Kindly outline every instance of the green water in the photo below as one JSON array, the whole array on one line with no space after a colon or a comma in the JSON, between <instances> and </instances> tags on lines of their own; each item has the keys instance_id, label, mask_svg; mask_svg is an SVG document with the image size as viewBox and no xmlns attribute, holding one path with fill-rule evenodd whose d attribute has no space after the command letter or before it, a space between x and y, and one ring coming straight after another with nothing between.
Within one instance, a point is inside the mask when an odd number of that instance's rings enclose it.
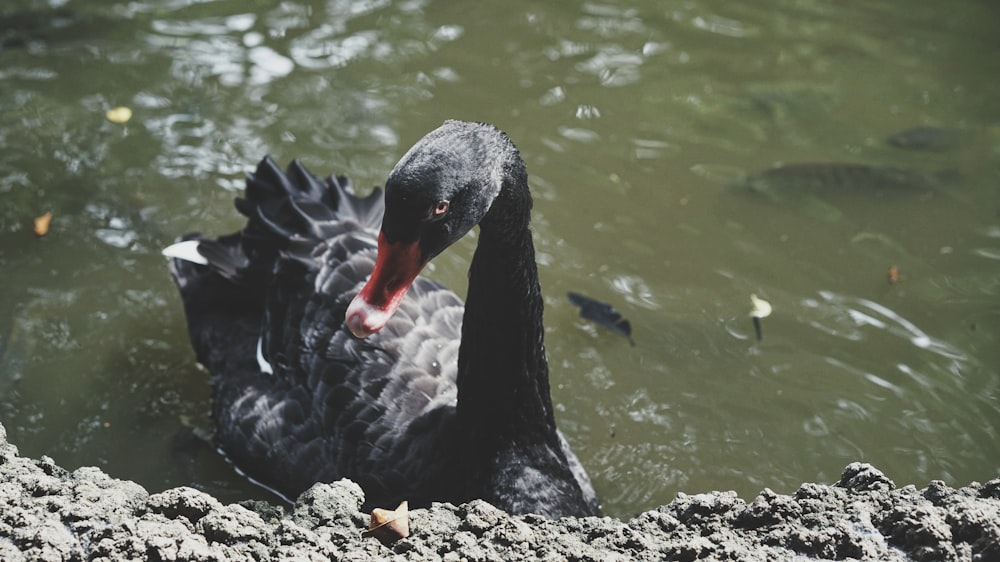
<instances>
[{"instance_id":1,"label":"green water","mask_svg":"<svg viewBox=\"0 0 1000 562\"><path fill-rule=\"evenodd\" d=\"M194 366L180 305L159 249L192 229L222 235L241 226L231 202L260 157L301 158L315 173L347 172L359 186L377 185L412 142L447 118L490 121L508 132L526 157L535 199L534 229L546 302L546 336L558 422L594 480L608 515L625 516L668 501L677 493L729 488L750 499L763 487L790 493L803 481L832 481L854 459L875 463L900 485L941 479L955 486L1000 475L1000 72L999 9L990 0L950 2L775 0L764 2L470 2L390 1L41 2L7 1L0 10L0 421L24 455L48 455L67 468L91 464L155 490L185 484L205 489L228 501L269 496L235 474L213 451L193 446L189 428L209 426L207 375ZM731 186L745 176L780 163L847 162L957 174L958 182L904 194L839 188L756 194ZM564 296L571 290L612 303L632 323L634 343L580 319ZM891 133L921 125L961 128L962 143L938 152L903 150L883 142ZM463 294L472 238L437 259L430 274ZM772 302L758 343L748 316L752 292ZM32 218L51 210L51 231L39 240L32 231ZM134 110L126 125L106 121L104 111L118 105ZM899 270L899 283L886 280L891 265Z\"/></svg>"}]
</instances>

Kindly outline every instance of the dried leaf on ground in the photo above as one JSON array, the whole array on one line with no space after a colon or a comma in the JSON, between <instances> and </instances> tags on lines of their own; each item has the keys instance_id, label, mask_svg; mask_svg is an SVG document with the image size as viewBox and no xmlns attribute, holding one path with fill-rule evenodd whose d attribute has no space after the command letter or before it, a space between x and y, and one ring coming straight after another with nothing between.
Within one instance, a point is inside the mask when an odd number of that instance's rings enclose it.
<instances>
[{"instance_id":1,"label":"dried leaf on ground","mask_svg":"<svg viewBox=\"0 0 1000 562\"><path fill-rule=\"evenodd\" d=\"M372 512L368 530L363 532L361 536L374 536L386 546L402 538L409 536L408 508L408 502L404 501L394 510L375 508Z\"/></svg>"}]
</instances>

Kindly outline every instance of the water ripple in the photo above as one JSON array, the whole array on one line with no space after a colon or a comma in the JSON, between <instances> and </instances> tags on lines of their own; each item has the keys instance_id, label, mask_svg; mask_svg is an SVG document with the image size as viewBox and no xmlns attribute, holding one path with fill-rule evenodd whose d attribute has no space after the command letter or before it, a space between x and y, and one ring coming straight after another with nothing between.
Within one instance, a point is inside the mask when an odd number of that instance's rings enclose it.
<instances>
[{"instance_id":1,"label":"water ripple","mask_svg":"<svg viewBox=\"0 0 1000 562\"><path fill-rule=\"evenodd\" d=\"M598 77L602 85L610 87L619 87L635 83L640 79L639 67L644 60L641 54L629 51L619 46L613 45L605 48L593 55L590 59L577 65L577 69L583 72L592 74Z\"/></svg>"},{"instance_id":2,"label":"water ripple","mask_svg":"<svg viewBox=\"0 0 1000 562\"><path fill-rule=\"evenodd\" d=\"M709 15L707 16L695 16L691 21L692 25L697 28L713 33L730 37L739 38L746 37L750 32L746 26L740 21L715 15Z\"/></svg>"},{"instance_id":3,"label":"water ripple","mask_svg":"<svg viewBox=\"0 0 1000 562\"><path fill-rule=\"evenodd\" d=\"M313 32L294 41L290 48L290 55L297 65L307 68L336 68L341 67L371 50L378 42L377 32L370 30L363 31L345 37L331 38L335 33L334 29L327 25L319 28Z\"/></svg>"},{"instance_id":4,"label":"water ripple","mask_svg":"<svg viewBox=\"0 0 1000 562\"><path fill-rule=\"evenodd\" d=\"M835 320L840 326L840 330L833 326L826 327L829 333L854 340L863 339L863 328L872 327L903 338L915 346L952 360L966 360L965 354L948 343L927 334L912 322L885 306L868 299L838 294L831 291L820 291L819 294L825 304L833 307L841 316ZM820 305L817 301L807 299L802 303L811 308ZM821 324L813 322L815 327L824 328Z\"/></svg>"}]
</instances>

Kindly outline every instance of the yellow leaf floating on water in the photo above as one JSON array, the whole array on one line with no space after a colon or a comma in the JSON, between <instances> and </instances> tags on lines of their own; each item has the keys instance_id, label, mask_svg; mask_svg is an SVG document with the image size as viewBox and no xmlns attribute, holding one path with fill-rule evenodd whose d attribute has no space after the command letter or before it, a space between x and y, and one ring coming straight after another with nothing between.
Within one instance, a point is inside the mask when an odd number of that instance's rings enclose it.
<instances>
[{"instance_id":1,"label":"yellow leaf floating on water","mask_svg":"<svg viewBox=\"0 0 1000 562\"><path fill-rule=\"evenodd\" d=\"M750 294L750 298L752 305L751 314L750 312L751 317L762 318L769 316L772 311L772 306L768 301L761 299L754 294Z\"/></svg>"},{"instance_id":2,"label":"yellow leaf floating on water","mask_svg":"<svg viewBox=\"0 0 1000 562\"><path fill-rule=\"evenodd\" d=\"M374 536L386 546L409 535L408 510L408 502L404 501L394 510L375 508L372 512L368 530L362 533L362 537Z\"/></svg>"},{"instance_id":3,"label":"yellow leaf floating on water","mask_svg":"<svg viewBox=\"0 0 1000 562\"><path fill-rule=\"evenodd\" d=\"M36 235L40 237L46 235L49 229L52 216L52 212L46 212L46 213L34 219L34 231Z\"/></svg>"},{"instance_id":4,"label":"yellow leaf floating on water","mask_svg":"<svg viewBox=\"0 0 1000 562\"><path fill-rule=\"evenodd\" d=\"M106 117L109 121L116 123L126 123L132 118L132 111L129 107L121 106L107 110Z\"/></svg>"},{"instance_id":5,"label":"yellow leaf floating on water","mask_svg":"<svg viewBox=\"0 0 1000 562\"><path fill-rule=\"evenodd\" d=\"M754 326L757 341L762 341L762 330L761 319L770 315L772 311L772 306L768 301L761 299L754 294L750 294L750 299L752 304L752 308L750 314Z\"/></svg>"},{"instance_id":6,"label":"yellow leaf floating on water","mask_svg":"<svg viewBox=\"0 0 1000 562\"><path fill-rule=\"evenodd\" d=\"M894 284L898 283L901 279L899 269L897 266L894 265L889 267L888 272L888 284Z\"/></svg>"}]
</instances>

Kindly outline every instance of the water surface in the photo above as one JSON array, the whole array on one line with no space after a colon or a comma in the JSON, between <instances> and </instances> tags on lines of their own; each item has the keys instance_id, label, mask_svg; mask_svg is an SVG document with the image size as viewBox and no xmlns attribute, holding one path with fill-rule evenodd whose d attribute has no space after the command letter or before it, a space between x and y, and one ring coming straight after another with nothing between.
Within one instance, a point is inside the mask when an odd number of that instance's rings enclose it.
<instances>
[{"instance_id":1,"label":"water surface","mask_svg":"<svg viewBox=\"0 0 1000 562\"><path fill-rule=\"evenodd\" d=\"M592 476L607 513L622 517L667 502L677 493L731 488L749 500L763 487L790 493L803 481L832 481L854 459L875 463L900 485L940 479L955 486L1000 475L1000 106L1000 44L995 33L1000 12L988 1L933 2L781 0L741 5L713 0L678 2L451 3L426 1L66 2L47 6L14 0L0 10L0 419L23 454L50 456L65 467L95 465L154 490L189 484L231 501L269 496L241 479L213 452L194 445L190 427L208 427L209 388L188 347L182 311L159 250L184 231L224 234L241 225L232 205L245 175L265 153L283 162L296 157L317 173L348 173L359 187L377 185L412 142L447 118L490 121L510 133L527 161L535 199L534 228L546 305L547 344L559 424ZM793 184L764 194L737 187L746 176L779 164L838 163L903 167L928 175L944 171L957 182L889 192L838 185L798 191ZM564 295L570 290L609 302L631 322L635 344L583 320ZM905 150L884 141L892 133L921 125L962 131L961 142L939 151ZM465 272L474 242L471 238L437 260L431 275L464 293ZM749 319L752 292L774 306L759 343ZM106 121L104 111L124 104L135 114L125 125ZM51 210L51 231L40 240L32 232L32 218Z\"/></svg>"}]
</instances>

